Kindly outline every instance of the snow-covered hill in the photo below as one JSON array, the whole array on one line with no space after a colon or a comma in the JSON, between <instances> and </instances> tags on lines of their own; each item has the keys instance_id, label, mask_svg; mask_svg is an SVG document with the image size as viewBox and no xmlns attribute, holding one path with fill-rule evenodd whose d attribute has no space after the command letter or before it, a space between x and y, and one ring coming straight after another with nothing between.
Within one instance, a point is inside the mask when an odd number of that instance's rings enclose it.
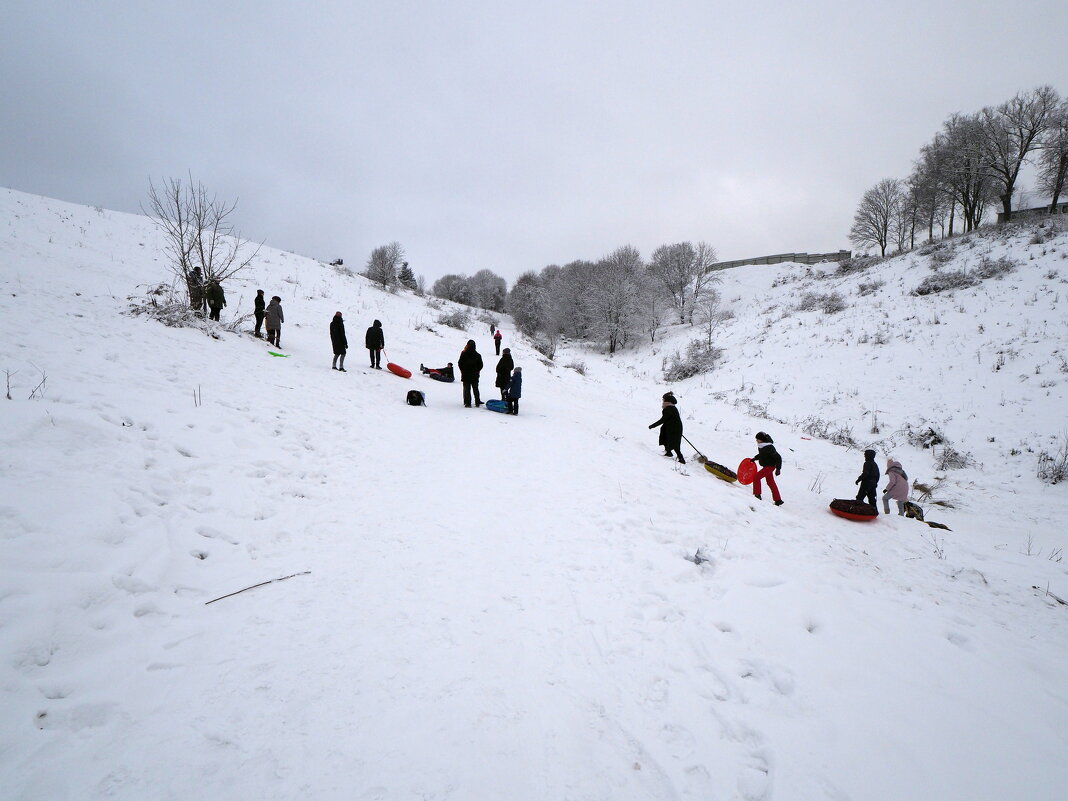
<instances>
[{"instance_id":1,"label":"snow-covered hill","mask_svg":"<svg viewBox=\"0 0 1068 801\"><path fill-rule=\"evenodd\" d=\"M522 413L514 418L462 407L459 388L362 369L363 350L352 348L347 375L330 371L329 320L341 309L354 346L375 317L383 321L389 357L410 368L453 360L470 336L494 365L488 327L446 328L421 298L391 294L309 259L266 249L243 280L230 284L224 320L249 311L256 287L284 298L283 359L246 334L168 328L128 311L131 297L166 278L159 236L146 219L0 190L0 369L9 374L11 399L0 402L0 784L11 799L1060 799L1068 776L1068 609L1053 597L1068 598L1066 489L1036 480L1037 452L1054 452L1064 428L1066 235L1032 245L1033 231L956 241L950 257L914 254L847 275L790 265L729 270L720 289L735 315L716 336L726 353L717 372L676 385L689 439L715 460L733 464L754 451L753 431L768 429L785 457L779 509L696 468L663 460L648 425L659 416L661 358L697 334L687 327L671 328L653 347L607 358L571 345L549 364L502 323L525 377ZM808 433L846 431L860 447L874 441L953 507L927 507L949 532L893 516L858 525L827 513L830 498L852 496L861 455ZM1021 261L1015 271L951 293L911 297L935 257L946 273L984 257ZM911 445L909 433L933 426L974 466L937 471L943 451ZM837 314L793 310L806 293L846 298ZM411 385L427 392L426 409L403 405ZM294 576L207 605L212 599L281 576ZM586 376L560 365L582 359Z\"/></svg>"}]
</instances>

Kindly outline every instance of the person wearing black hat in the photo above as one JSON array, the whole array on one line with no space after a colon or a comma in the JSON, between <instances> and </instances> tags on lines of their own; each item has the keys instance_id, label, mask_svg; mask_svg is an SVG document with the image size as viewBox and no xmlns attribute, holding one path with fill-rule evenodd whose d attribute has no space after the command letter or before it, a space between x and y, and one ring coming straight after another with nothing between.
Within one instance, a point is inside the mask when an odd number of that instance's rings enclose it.
<instances>
[{"instance_id":1,"label":"person wearing black hat","mask_svg":"<svg viewBox=\"0 0 1068 801\"><path fill-rule=\"evenodd\" d=\"M855 482L860 488L856 497L856 501L864 501L868 503L875 509L875 513L878 514L878 509L876 497L877 486L880 479L880 471L875 461L876 451L872 449L864 451L865 460L862 468L862 472Z\"/></svg>"},{"instance_id":2,"label":"person wearing black hat","mask_svg":"<svg viewBox=\"0 0 1068 801\"><path fill-rule=\"evenodd\" d=\"M342 313L341 311L337 311L332 320L329 327L333 353L332 369L342 372L346 372L344 365L345 356L347 351L347 340Z\"/></svg>"},{"instance_id":3,"label":"person wearing black hat","mask_svg":"<svg viewBox=\"0 0 1068 801\"><path fill-rule=\"evenodd\" d=\"M676 407L677 401L673 393L669 392L663 395L662 402L662 415L659 420L649 425L649 429L662 426L658 443L665 448L665 456L677 455L677 462L685 464L685 460L681 452L681 442L683 431L683 425L678 411Z\"/></svg>"},{"instance_id":4,"label":"person wearing black hat","mask_svg":"<svg viewBox=\"0 0 1068 801\"><path fill-rule=\"evenodd\" d=\"M369 350L370 362L370 367L376 369L380 369L381 352L384 347L384 333L382 327L382 323L377 319L373 321L373 325L367 329L365 340L365 346Z\"/></svg>"}]
</instances>

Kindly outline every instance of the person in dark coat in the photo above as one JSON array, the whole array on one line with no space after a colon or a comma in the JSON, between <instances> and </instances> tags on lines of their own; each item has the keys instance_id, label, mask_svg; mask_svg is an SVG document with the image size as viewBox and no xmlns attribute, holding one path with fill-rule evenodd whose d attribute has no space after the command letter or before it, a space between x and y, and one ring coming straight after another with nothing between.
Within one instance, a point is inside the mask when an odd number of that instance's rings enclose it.
<instances>
[{"instance_id":1,"label":"person in dark coat","mask_svg":"<svg viewBox=\"0 0 1068 801\"><path fill-rule=\"evenodd\" d=\"M855 484L861 485L855 500L868 502L878 514L878 509L876 496L877 488L880 478L880 471L875 461L876 451L869 449L864 452L865 459L860 476L856 479Z\"/></svg>"},{"instance_id":2,"label":"person in dark coat","mask_svg":"<svg viewBox=\"0 0 1068 801\"><path fill-rule=\"evenodd\" d=\"M496 366L496 377L495 386L500 388L502 401L507 398L507 389L510 381L514 363L509 348L505 348L504 353L501 357Z\"/></svg>"},{"instance_id":3,"label":"person in dark coat","mask_svg":"<svg viewBox=\"0 0 1068 801\"><path fill-rule=\"evenodd\" d=\"M337 311L332 320L329 327L333 353L332 369L345 373L344 362L347 349L347 340L342 313L341 311Z\"/></svg>"},{"instance_id":4,"label":"person in dark coat","mask_svg":"<svg viewBox=\"0 0 1068 801\"><path fill-rule=\"evenodd\" d=\"M225 295L220 283L216 280L212 280L207 286L205 294L210 310L209 319L216 321L220 320L221 309L226 305Z\"/></svg>"},{"instance_id":5,"label":"person in dark coat","mask_svg":"<svg viewBox=\"0 0 1068 801\"><path fill-rule=\"evenodd\" d=\"M519 401L522 395L522 373L520 367L515 367L505 392L505 396L508 405L507 412L513 415L518 415Z\"/></svg>"},{"instance_id":6,"label":"person in dark coat","mask_svg":"<svg viewBox=\"0 0 1068 801\"><path fill-rule=\"evenodd\" d=\"M471 407L471 396L473 391L475 406L477 407L481 405L478 383L483 364L482 356L477 352L475 341L470 339L458 358L457 365L460 371L463 388L464 407Z\"/></svg>"},{"instance_id":7,"label":"person in dark coat","mask_svg":"<svg viewBox=\"0 0 1068 801\"><path fill-rule=\"evenodd\" d=\"M279 296L273 296L270 302L265 309L265 323L268 342L276 347L281 348L280 343L280 331L281 325L284 321L284 316Z\"/></svg>"},{"instance_id":8,"label":"person in dark coat","mask_svg":"<svg viewBox=\"0 0 1068 801\"><path fill-rule=\"evenodd\" d=\"M502 334L499 328L493 334L493 338L495 346L496 355L501 355L501 348Z\"/></svg>"},{"instance_id":9,"label":"person in dark coat","mask_svg":"<svg viewBox=\"0 0 1068 801\"><path fill-rule=\"evenodd\" d=\"M678 411L676 407L677 399L670 391L663 396L662 405L662 415L659 420L649 425L649 429L662 426L658 443L665 448L665 456L677 455L678 462L685 464L685 460L681 452L681 440L683 432L683 425Z\"/></svg>"},{"instance_id":10,"label":"person in dark coat","mask_svg":"<svg viewBox=\"0 0 1068 801\"><path fill-rule=\"evenodd\" d=\"M753 482L753 494L756 499L761 499L761 480L765 478L772 492L774 502L776 506L784 505L773 476L781 474L782 458L775 449L772 438L767 433L760 431L755 436L759 452L751 459L760 466Z\"/></svg>"},{"instance_id":11,"label":"person in dark coat","mask_svg":"<svg viewBox=\"0 0 1068 801\"><path fill-rule=\"evenodd\" d=\"M368 327L365 338L365 346L369 350L370 360L370 367L376 369L381 369L381 352L384 347L384 335L381 322L376 319L371 327Z\"/></svg>"},{"instance_id":12,"label":"person in dark coat","mask_svg":"<svg viewBox=\"0 0 1068 801\"><path fill-rule=\"evenodd\" d=\"M258 338L262 338L261 329L265 314L265 307L264 290L259 289L254 300L254 310L256 323L254 335Z\"/></svg>"}]
</instances>

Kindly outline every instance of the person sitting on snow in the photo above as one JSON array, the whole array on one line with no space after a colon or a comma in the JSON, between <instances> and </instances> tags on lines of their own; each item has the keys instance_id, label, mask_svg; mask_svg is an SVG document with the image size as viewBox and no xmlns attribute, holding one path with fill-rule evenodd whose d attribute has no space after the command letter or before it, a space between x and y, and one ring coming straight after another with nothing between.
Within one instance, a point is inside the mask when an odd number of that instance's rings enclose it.
<instances>
[{"instance_id":1,"label":"person sitting on snow","mask_svg":"<svg viewBox=\"0 0 1068 801\"><path fill-rule=\"evenodd\" d=\"M455 378L454 373L453 363L451 362L444 367L438 368L427 368L420 363L420 369L421 373L426 374L433 379L445 382L454 382Z\"/></svg>"}]
</instances>

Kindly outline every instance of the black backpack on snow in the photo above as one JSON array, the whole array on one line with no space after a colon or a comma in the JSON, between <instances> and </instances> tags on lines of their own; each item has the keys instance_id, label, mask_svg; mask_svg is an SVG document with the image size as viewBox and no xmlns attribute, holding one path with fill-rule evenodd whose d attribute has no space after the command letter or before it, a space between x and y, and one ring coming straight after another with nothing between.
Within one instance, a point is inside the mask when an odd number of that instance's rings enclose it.
<instances>
[{"instance_id":1,"label":"black backpack on snow","mask_svg":"<svg viewBox=\"0 0 1068 801\"><path fill-rule=\"evenodd\" d=\"M409 390L406 396L406 404L414 406L426 406L424 394L420 391L412 389L414 390Z\"/></svg>"}]
</instances>

